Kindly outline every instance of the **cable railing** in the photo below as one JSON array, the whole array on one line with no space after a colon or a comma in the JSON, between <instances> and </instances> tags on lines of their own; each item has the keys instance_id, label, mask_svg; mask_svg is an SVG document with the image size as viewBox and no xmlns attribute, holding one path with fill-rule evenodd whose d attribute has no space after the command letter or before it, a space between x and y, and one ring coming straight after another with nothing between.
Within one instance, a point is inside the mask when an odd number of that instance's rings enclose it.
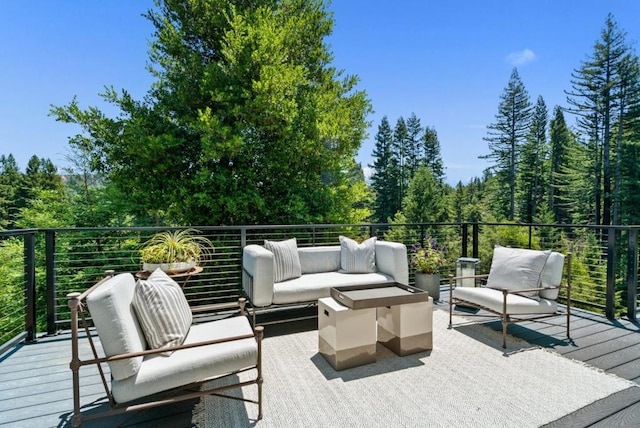
<instances>
[{"instance_id":1,"label":"cable railing","mask_svg":"<svg viewBox=\"0 0 640 428\"><path fill-rule=\"evenodd\" d=\"M614 318L624 316L636 322L638 281L638 226L545 225L537 224L467 223L416 223L410 224L361 224L271 225L226 227L194 226L175 228L148 227L130 228L79 228L0 231L0 353L17 342L35 340L38 334L54 334L68 328L70 319L66 295L74 291L83 291L102 278L106 270L139 273L141 266L139 254L140 245L153 234L161 230L196 228L214 244L215 252L202 263L203 271L191 277L184 289L191 306L202 306L236 301L242 294L242 248L249 244L261 244L266 240L279 240L296 237L299 246L338 245L340 234L361 240L371 236L404 243L411 254L412 245L429 245L434 238L440 248L444 247L449 262L441 274L442 278L455 271L455 260L460 257L473 257L481 259L479 273L488 273L494 245L551 250L573 254L572 271L572 302L577 306ZM414 283L414 273L410 271L410 284Z\"/></svg>"}]
</instances>

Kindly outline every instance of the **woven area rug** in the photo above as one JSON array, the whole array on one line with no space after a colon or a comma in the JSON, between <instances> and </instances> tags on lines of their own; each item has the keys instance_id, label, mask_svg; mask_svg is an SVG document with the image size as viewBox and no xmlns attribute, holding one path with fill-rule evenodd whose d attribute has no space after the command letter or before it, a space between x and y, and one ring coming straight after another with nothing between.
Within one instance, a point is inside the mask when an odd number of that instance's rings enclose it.
<instances>
[{"instance_id":1,"label":"woven area rug","mask_svg":"<svg viewBox=\"0 0 640 428\"><path fill-rule=\"evenodd\" d=\"M336 372L317 351L318 332L312 331L265 338L263 345L263 420L256 421L257 405L213 397L203 398L194 410L193 424L200 427L410 427L440 426L477 427L536 427L555 420L597 400L635 384L511 337L506 350L501 349L501 334L481 325L474 324L448 329L448 312L434 310L434 347L432 351L400 357L378 344L376 363ZM250 398L256 398L256 386L236 392Z\"/></svg>"}]
</instances>

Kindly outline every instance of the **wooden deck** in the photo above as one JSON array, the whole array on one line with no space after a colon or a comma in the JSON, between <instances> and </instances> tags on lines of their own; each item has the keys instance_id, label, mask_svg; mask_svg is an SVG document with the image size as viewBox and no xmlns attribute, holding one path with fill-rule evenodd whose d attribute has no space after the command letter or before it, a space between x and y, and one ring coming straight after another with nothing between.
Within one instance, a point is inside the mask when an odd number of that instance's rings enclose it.
<instances>
[{"instance_id":1,"label":"wooden deck","mask_svg":"<svg viewBox=\"0 0 640 428\"><path fill-rule=\"evenodd\" d=\"M71 377L69 368L70 354L70 334L63 333L54 337L42 337L34 344L22 344L0 356L0 427L69 427L72 407ZM564 356L580 361L640 384L640 326L624 320L609 320L601 316L586 311L574 310L572 317L571 341L564 336L564 328L545 323L526 323L509 326L509 333L537 345L552 349ZM548 427L600 427L619 426L640 427L640 387L631 387L588 406L549 424ZM99 420L83 425L89 427L133 426L140 427L191 427L191 414L196 402L186 402L179 405L167 406L124 417ZM104 395L97 372L85 367L82 371L83 394L87 394L85 402L104 403ZM309 321L267 326L266 335L285 334L290 330L317 328L317 321ZM486 324L493 328L500 330L500 322L492 321ZM448 310L447 302L440 302L436 307L441 310Z\"/></svg>"}]
</instances>

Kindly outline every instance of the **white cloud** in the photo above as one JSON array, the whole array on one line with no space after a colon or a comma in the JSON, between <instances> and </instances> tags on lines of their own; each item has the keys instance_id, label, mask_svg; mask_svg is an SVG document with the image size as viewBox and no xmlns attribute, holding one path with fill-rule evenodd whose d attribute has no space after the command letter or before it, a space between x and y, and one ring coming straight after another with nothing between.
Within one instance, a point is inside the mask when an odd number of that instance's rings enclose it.
<instances>
[{"instance_id":1,"label":"white cloud","mask_svg":"<svg viewBox=\"0 0 640 428\"><path fill-rule=\"evenodd\" d=\"M530 62L536 59L536 55L531 49L525 49L517 52L513 52L508 55L506 59L511 65L516 66L520 66Z\"/></svg>"}]
</instances>

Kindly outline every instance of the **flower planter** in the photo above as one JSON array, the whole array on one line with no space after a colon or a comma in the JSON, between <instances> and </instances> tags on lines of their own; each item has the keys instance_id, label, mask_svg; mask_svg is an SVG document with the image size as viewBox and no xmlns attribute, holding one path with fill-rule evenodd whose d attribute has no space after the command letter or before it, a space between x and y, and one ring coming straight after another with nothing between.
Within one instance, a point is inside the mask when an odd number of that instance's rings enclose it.
<instances>
[{"instance_id":1,"label":"flower planter","mask_svg":"<svg viewBox=\"0 0 640 428\"><path fill-rule=\"evenodd\" d=\"M420 289L428 292L429 296L433 298L434 301L439 300L440 294L440 274L430 274L419 272L415 272L415 286Z\"/></svg>"},{"instance_id":2,"label":"flower planter","mask_svg":"<svg viewBox=\"0 0 640 428\"><path fill-rule=\"evenodd\" d=\"M161 263L160 264L152 263L143 263L143 270L148 272L152 272L159 268L163 271L167 273L179 273L186 272L195 267L197 262L192 261L190 262Z\"/></svg>"}]
</instances>

